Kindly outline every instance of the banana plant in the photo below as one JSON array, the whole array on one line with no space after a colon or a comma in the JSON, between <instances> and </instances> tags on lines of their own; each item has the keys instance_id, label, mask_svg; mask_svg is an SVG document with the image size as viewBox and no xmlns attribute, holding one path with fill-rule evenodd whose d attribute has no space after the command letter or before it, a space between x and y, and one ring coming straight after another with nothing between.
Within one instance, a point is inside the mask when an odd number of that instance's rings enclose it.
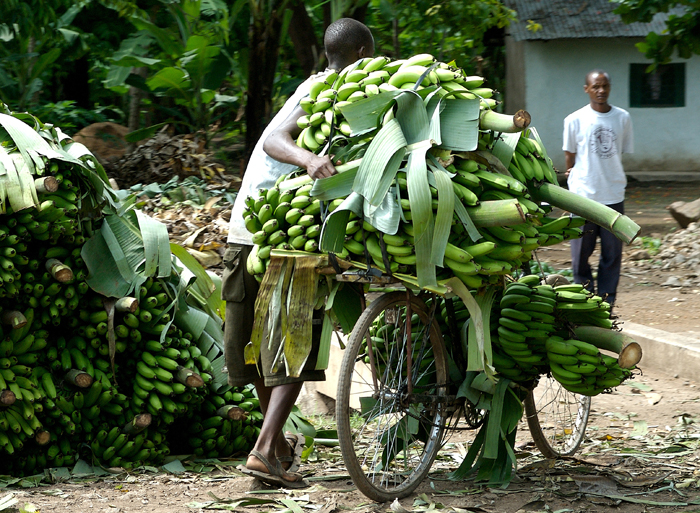
<instances>
[{"instance_id":1,"label":"banana plant","mask_svg":"<svg viewBox=\"0 0 700 513\"><path fill-rule=\"evenodd\" d=\"M216 92L231 70L232 59L226 50L229 33L229 10L224 4L211 0L184 0L180 2L163 2L163 6L170 19L167 25L163 26L151 20L145 12L136 9L127 11L128 19L138 31L124 41L112 60L105 86L115 91L126 92L128 86L133 86L157 97L171 99L178 108L159 107L172 122L185 125L190 132L201 131L207 139L210 135L208 128L215 118L215 111L222 107L230 108L239 101L237 96L223 95ZM141 68L147 71L145 79L131 71L135 68ZM142 139L155 131L157 127L139 133ZM111 7L117 9L117 3L110 3ZM233 9L234 14L240 6Z\"/></svg>"},{"instance_id":2,"label":"banana plant","mask_svg":"<svg viewBox=\"0 0 700 513\"><path fill-rule=\"evenodd\" d=\"M80 8L75 6L69 9L71 2L64 0L32 0L26 1L8 0L0 3L0 101L15 106L20 110L24 110L42 89L43 83L42 78L61 54L61 48L67 43L73 42L79 35L68 28Z\"/></svg>"}]
</instances>

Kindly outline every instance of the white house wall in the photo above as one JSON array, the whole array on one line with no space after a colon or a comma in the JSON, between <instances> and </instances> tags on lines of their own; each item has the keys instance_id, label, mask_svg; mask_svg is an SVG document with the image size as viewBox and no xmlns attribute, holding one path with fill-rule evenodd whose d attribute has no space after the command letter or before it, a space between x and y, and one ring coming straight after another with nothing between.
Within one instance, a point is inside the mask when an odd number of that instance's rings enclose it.
<instances>
[{"instance_id":1,"label":"white house wall","mask_svg":"<svg viewBox=\"0 0 700 513\"><path fill-rule=\"evenodd\" d=\"M532 125L537 128L557 169L564 169L562 142L563 119L570 113L588 103L588 96L582 91L586 72L596 68L605 69L611 76L612 88L609 102L630 111L633 122L635 137L635 154L625 155L623 162L627 172L700 172L700 57L675 62L686 62L686 102L684 108L629 108L629 63L648 63L633 45L638 41L631 39L604 39L603 38L521 42L522 50L516 53L523 61L523 67L516 66L526 73L524 83L525 91L513 92L516 99L525 98L525 105L517 106L506 100L508 111L523 107L532 115Z\"/></svg>"}]
</instances>

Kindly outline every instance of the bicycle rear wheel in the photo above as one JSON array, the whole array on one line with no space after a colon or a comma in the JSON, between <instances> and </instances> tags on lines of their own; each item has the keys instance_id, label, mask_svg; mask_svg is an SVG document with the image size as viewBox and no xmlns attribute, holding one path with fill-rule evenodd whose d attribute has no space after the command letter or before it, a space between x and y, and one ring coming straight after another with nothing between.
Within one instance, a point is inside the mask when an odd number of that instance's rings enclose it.
<instances>
[{"instance_id":1,"label":"bicycle rear wheel","mask_svg":"<svg viewBox=\"0 0 700 513\"><path fill-rule=\"evenodd\" d=\"M563 388L553 377L541 376L537 386L534 390L529 392L524 402L527 423L535 444L545 458L556 458L575 454L584 438L590 411L591 397L572 393Z\"/></svg>"},{"instance_id":2,"label":"bicycle rear wheel","mask_svg":"<svg viewBox=\"0 0 700 513\"><path fill-rule=\"evenodd\" d=\"M370 499L384 502L409 495L427 474L441 446L446 419L447 367L443 341L435 318L421 299L412 295L409 303L405 292L387 293L370 303L358 320L349 338L339 376L336 411L339 442L345 465L357 488ZM409 341L412 355L410 374L413 391L409 391ZM406 321L409 304L411 313L410 332Z\"/></svg>"}]
</instances>

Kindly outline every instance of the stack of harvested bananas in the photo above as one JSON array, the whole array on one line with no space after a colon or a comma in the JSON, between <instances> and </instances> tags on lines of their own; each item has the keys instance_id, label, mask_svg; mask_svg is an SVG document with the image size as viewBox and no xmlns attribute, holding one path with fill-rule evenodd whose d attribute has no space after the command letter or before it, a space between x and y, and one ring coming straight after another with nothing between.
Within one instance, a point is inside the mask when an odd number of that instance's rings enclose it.
<instances>
[{"instance_id":1,"label":"stack of harvested bananas","mask_svg":"<svg viewBox=\"0 0 700 513\"><path fill-rule=\"evenodd\" d=\"M157 249L168 263L166 274L142 261L131 265L129 258L140 259L148 235L125 221L136 213L123 210L117 215L104 173L86 153L56 129L26 114L13 115L0 104L0 126L7 128L1 147L0 181L0 454L13 455L0 460L2 474L31 475L50 467L72 465L79 458L113 467L132 467L161 464L171 451L209 457L226 456L254 445L261 422L260 406L250 390L235 390L221 383L221 339L215 340L221 320L188 303L181 262L174 259L166 242ZM131 292L121 297L106 297L92 288L94 277L117 282L130 275ZM131 236L128 252L112 269L107 263L114 251L122 251L120 240ZM108 233L109 244L90 250L96 235ZM183 437L187 425L203 426L195 435ZM186 321L186 311L196 309L197 323ZM88 269L89 260L98 266Z\"/></svg>"},{"instance_id":2,"label":"stack of harvested bananas","mask_svg":"<svg viewBox=\"0 0 700 513\"><path fill-rule=\"evenodd\" d=\"M495 287L500 298L490 317L494 367L501 375L524 383L550 371L571 391L593 395L626 379L639 359L620 368L587 342L578 341L577 351L550 359L561 348L571 351L561 340L573 340L572 330L582 325L612 332L608 304L579 285L552 287L531 276L514 282L509 276L531 262L535 250L581 236L581 228L588 218L630 243L640 228L624 216L559 187L556 173L536 130L528 127L529 115L508 116L495 113L494 91L483 86L483 80L425 54L394 62L382 56L361 61L312 85L310 95L300 103L307 114L299 119L298 145L311 151L331 154L344 163L337 166L338 175L314 182L304 174L280 177L275 186L246 199L244 218L255 245L247 262L247 270L261 281L274 250L332 252L360 268L375 267L419 288L433 288L456 276L473 292ZM618 353L627 345L614 340L606 348ZM570 213L558 217L550 215L554 206ZM455 305L459 317L465 305ZM457 319L467 321L468 312Z\"/></svg>"}]
</instances>

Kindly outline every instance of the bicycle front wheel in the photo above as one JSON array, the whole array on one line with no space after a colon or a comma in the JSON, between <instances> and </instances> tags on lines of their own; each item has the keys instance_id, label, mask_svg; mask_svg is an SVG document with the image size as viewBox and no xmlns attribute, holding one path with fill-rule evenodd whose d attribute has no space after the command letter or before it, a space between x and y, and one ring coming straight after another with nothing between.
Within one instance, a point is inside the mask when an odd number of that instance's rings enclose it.
<instances>
[{"instance_id":1,"label":"bicycle front wheel","mask_svg":"<svg viewBox=\"0 0 700 513\"><path fill-rule=\"evenodd\" d=\"M590 397L572 393L563 388L553 377L541 376L537 386L529 392L524 402L527 423L534 442L544 457L549 458L555 458L574 455L583 441L590 411L591 401Z\"/></svg>"},{"instance_id":2,"label":"bicycle front wheel","mask_svg":"<svg viewBox=\"0 0 700 513\"><path fill-rule=\"evenodd\" d=\"M338 436L345 465L357 488L370 499L384 502L409 495L427 474L441 446L446 417L447 369L444 344L434 316L423 301L414 295L408 302L405 292L396 292L383 295L371 303L359 318L349 338L339 376L336 410Z\"/></svg>"}]
</instances>

